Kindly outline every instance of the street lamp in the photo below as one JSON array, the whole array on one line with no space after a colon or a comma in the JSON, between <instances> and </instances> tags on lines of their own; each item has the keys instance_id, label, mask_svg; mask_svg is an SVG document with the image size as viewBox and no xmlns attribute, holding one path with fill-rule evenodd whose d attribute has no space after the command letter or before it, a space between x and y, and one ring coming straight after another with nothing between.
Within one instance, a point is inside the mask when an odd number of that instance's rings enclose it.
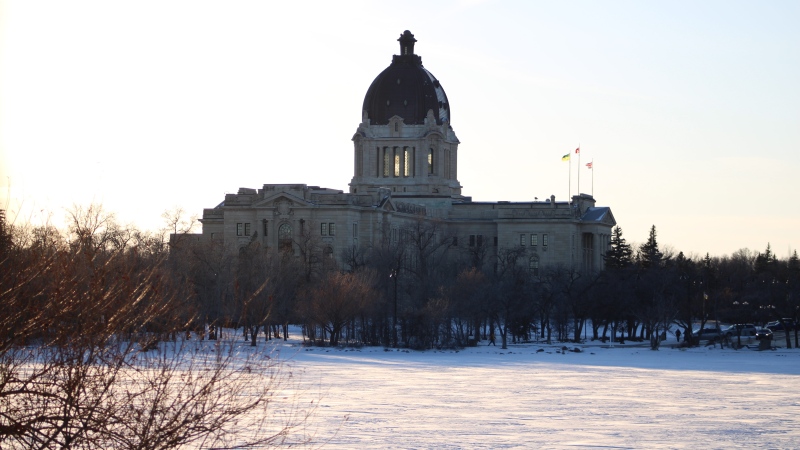
<instances>
[{"instance_id":1,"label":"street lamp","mask_svg":"<svg viewBox=\"0 0 800 450\"><path fill-rule=\"evenodd\" d=\"M394 282L394 302L393 325L393 334L392 336L394 348L398 348L397 320L397 300L398 278L398 269L392 269L390 273L390 278L392 278Z\"/></svg>"}]
</instances>

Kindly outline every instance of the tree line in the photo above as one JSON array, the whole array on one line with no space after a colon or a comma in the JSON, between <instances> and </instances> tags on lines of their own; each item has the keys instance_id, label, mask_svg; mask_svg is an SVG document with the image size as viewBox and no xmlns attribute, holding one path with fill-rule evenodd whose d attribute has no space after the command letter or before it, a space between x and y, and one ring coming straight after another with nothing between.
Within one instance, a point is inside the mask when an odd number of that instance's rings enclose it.
<instances>
[{"instance_id":1,"label":"tree line","mask_svg":"<svg viewBox=\"0 0 800 450\"><path fill-rule=\"evenodd\" d=\"M540 268L532 263L529 247L490 248L488 242L479 240L467 246L456 246L457 238L436 220L417 220L393 232L386 230L385 238L370 248L350 247L342 250L340 268L310 224L306 224L282 252L265 249L255 233L247 244L233 251L220 242L174 238L171 256L174 269L195 287L195 303L203 320L194 326L203 328L211 339L217 326L238 328L255 345L257 339L287 338L290 323L302 325L304 342L314 345L375 345L419 349L464 347L497 333L504 349L509 343L536 340L579 341L585 339L646 340L657 349L667 330L682 329L686 345L697 345L691 331L710 322L719 323L763 322L798 317L800 276L797 253L787 260L779 260L769 247L761 254L742 249L730 256L693 258L660 249L654 225L646 242L634 248L627 243L619 226L613 230L610 248L604 256L606 269L589 274L563 265ZM787 333L786 346L792 346Z\"/></svg>"},{"instance_id":2,"label":"tree line","mask_svg":"<svg viewBox=\"0 0 800 450\"><path fill-rule=\"evenodd\" d=\"M179 211L165 214L166 224L161 233L150 234L116 224L111 216L94 205L85 211L78 208L71 213L71 227L65 234L48 226L4 232L7 247L22 255L82 255L92 269L83 276L86 280L108 279L93 271L111 269L102 259L114 254L117 274L130 270L138 276L158 270L147 282L169 286L158 291L172 293L168 312L141 310L147 321L128 328L190 331L202 339L215 340L220 329L235 329L254 347L260 339L288 338L290 324L302 325L304 342L314 345L377 345L418 349L464 347L497 333L502 346L521 341L649 340L656 349L668 329L682 329L686 344L695 344L691 331L708 323L764 323L771 320L798 319L800 268L796 251L788 260L778 259L768 244L764 253L742 249L727 257L688 257L682 252L660 249L654 225L646 242L634 248L625 241L621 227L614 228L603 271L588 273L564 266L540 267L531 264L529 247L491 248L485 239L459 247L442 222L415 220L368 248L354 246L341 250L339 267L310 222L280 251L264 248L255 233L248 244L233 250L220 241L201 239L190 232L193 221ZM133 288L144 285L140 278L125 278L131 285L114 297L132 308L131 299L147 299ZM87 298L94 312L103 316L102 299ZM75 319L75 327L87 327L90 323ZM66 267L81 267L72 260ZM786 346L792 346L787 332Z\"/></svg>"}]
</instances>

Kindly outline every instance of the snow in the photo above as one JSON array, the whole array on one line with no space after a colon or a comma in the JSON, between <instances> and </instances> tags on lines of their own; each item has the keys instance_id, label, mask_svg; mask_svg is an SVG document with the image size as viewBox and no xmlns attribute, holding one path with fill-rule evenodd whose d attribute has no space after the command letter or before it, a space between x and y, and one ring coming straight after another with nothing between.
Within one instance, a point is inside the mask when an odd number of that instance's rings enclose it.
<instances>
[{"instance_id":1,"label":"snow","mask_svg":"<svg viewBox=\"0 0 800 450\"><path fill-rule=\"evenodd\" d=\"M800 395L796 392L800 379L800 351L781 349L764 351L711 348L677 349L667 343L657 352L642 344L592 345L568 345L568 349L581 348L583 352L561 351L561 345L515 344L504 350L484 345L457 351L409 351L371 347L338 349L302 346L298 341L272 341L278 358L283 359L297 384L285 397L302 396L301 402L320 402L307 427L324 448L677 448L797 448L800 442Z\"/></svg>"}]
</instances>

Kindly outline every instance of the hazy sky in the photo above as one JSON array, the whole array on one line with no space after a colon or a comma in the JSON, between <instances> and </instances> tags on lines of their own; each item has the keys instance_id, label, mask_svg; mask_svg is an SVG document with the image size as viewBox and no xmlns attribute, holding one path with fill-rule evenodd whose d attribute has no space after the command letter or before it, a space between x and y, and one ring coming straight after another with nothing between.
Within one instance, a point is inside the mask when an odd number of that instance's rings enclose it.
<instances>
[{"instance_id":1,"label":"hazy sky","mask_svg":"<svg viewBox=\"0 0 800 450\"><path fill-rule=\"evenodd\" d=\"M161 212L177 206L198 215L241 187L259 188L266 183L302 183L346 190L353 173L352 137L360 121L363 98L370 84L399 50L397 39L406 28L415 35L424 66L440 80L451 103L452 125L461 142L458 177L466 194L480 201L544 199L552 194L560 201L578 192L578 160L572 160L572 187L568 182L568 165L560 157L581 145L580 192L592 193L592 174L584 165L594 160L593 192L599 205L610 206L629 242L644 242L651 225L657 226L660 244L690 254L725 255L745 247L761 252L769 242L781 259L800 246L800 213L794 201L800 186L800 2L794 1L529 1L277 2L255 1L51 1L23 0L0 2L0 199L18 220L59 222L70 205L100 202L123 222L151 230L162 226Z\"/></svg>"}]
</instances>

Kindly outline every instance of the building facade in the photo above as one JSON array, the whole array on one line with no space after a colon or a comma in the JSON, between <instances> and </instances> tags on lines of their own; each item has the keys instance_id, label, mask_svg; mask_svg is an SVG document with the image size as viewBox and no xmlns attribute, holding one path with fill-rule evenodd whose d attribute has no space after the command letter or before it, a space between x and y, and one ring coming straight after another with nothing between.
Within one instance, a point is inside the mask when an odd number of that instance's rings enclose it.
<instances>
[{"instance_id":1,"label":"building facade","mask_svg":"<svg viewBox=\"0 0 800 450\"><path fill-rule=\"evenodd\" d=\"M386 242L403 240L403 230L428 224L437 230L437 239L447 239L448 252L467 255L479 249L490 261L503 249L524 249L524 260L534 274L543 268L559 266L589 272L600 270L615 221L609 207L597 207L592 196L581 194L559 203L553 196L545 201L517 202L474 202L462 193L462 187L457 178L459 141L451 125L450 105L442 85L422 64L421 57L414 52L415 38L408 30L400 36L400 55L394 55L391 65L377 76L367 91L363 104L361 121L352 139L354 145L353 175L347 192L302 184L265 184L260 189L242 188L235 194L228 194L217 207L203 210L202 239L220 240L232 249L255 243L270 250L296 253L302 240L313 239L324 257L347 269L346 253L358 250L366 250Z\"/></svg>"}]
</instances>

